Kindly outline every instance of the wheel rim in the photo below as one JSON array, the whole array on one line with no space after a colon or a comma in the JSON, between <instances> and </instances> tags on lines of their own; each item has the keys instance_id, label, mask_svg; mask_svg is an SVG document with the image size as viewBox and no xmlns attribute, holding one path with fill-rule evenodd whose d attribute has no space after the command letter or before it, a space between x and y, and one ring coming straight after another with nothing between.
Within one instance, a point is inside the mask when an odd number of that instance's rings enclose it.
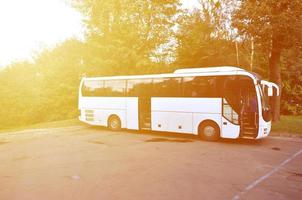
<instances>
[{"instance_id":1,"label":"wheel rim","mask_svg":"<svg viewBox=\"0 0 302 200\"><path fill-rule=\"evenodd\" d=\"M214 127L210 126L206 126L204 129L204 134L206 137L210 137L214 136L216 132Z\"/></svg>"},{"instance_id":2,"label":"wheel rim","mask_svg":"<svg viewBox=\"0 0 302 200\"><path fill-rule=\"evenodd\" d=\"M116 129L119 128L119 121L116 119L112 119L110 124L112 129Z\"/></svg>"}]
</instances>

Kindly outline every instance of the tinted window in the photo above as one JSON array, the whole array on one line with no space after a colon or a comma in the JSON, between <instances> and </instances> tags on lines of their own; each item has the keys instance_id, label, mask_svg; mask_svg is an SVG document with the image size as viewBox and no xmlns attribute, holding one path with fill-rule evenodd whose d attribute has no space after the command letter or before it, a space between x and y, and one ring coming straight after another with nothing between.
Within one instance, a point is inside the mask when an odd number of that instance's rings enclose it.
<instances>
[{"instance_id":1,"label":"tinted window","mask_svg":"<svg viewBox=\"0 0 302 200\"><path fill-rule=\"evenodd\" d=\"M85 96L93 96L97 97L106 96L124 96L125 86L125 81L123 80L109 80L105 81L99 80L88 80L83 83L82 91L82 95Z\"/></svg>"},{"instance_id":2,"label":"tinted window","mask_svg":"<svg viewBox=\"0 0 302 200\"><path fill-rule=\"evenodd\" d=\"M256 93L255 86L252 79L246 76L225 76L224 87L223 86L224 90L223 96L237 113L240 113L242 108L244 108L246 112L256 112L257 110L257 97Z\"/></svg>"},{"instance_id":3,"label":"tinted window","mask_svg":"<svg viewBox=\"0 0 302 200\"><path fill-rule=\"evenodd\" d=\"M152 96L153 87L152 86L152 79L135 79L133 80L128 80L127 83L127 95L130 96L136 97L139 96L146 96L144 97Z\"/></svg>"},{"instance_id":4,"label":"tinted window","mask_svg":"<svg viewBox=\"0 0 302 200\"><path fill-rule=\"evenodd\" d=\"M99 80L86 80L88 81L84 81L82 88L82 95L85 96L104 96L105 94L104 86L104 82Z\"/></svg>"},{"instance_id":5,"label":"tinted window","mask_svg":"<svg viewBox=\"0 0 302 200\"><path fill-rule=\"evenodd\" d=\"M182 95L181 86L181 78L158 78L160 79L155 79L153 80L154 88L154 96L163 97L178 97Z\"/></svg>"},{"instance_id":6,"label":"tinted window","mask_svg":"<svg viewBox=\"0 0 302 200\"><path fill-rule=\"evenodd\" d=\"M184 77L183 80L183 88L184 96L187 97L217 97L218 95L216 91L216 81L215 77Z\"/></svg>"},{"instance_id":7,"label":"tinted window","mask_svg":"<svg viewBox=\"0 0 302 200\"><path fill-rule=\"evenodd\" d=\"M124 80L106 80L104 83L106 92L106 96L114 96L112 97L124 96L125 94L126 81Z\"/></svg>"}]
</instances>

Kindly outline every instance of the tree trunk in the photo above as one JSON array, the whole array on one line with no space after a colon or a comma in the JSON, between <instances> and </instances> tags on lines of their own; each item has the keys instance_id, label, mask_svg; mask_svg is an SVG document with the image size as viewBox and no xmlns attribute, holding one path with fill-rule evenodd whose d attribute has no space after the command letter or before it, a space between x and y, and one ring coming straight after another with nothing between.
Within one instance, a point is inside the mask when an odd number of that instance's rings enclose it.
<instances>
[{"instance_id":1,"label":"tree trunk","mask_svg":"<svg viewBox=\"0 0 302 200\"><path fill-rule=\"evenodd\" d=\"M280 119L280 111L281 91L281 84L282 84L280 64L280 59L282 48L280 44L282 38L277 36L273 35L272 40L271 54L269 58L269 74L270 80L278 85L280 89L280 95L278 96L274 96L270 98L270 103L272 110L272 120L275 121L279 121Z\"/></svg>"}]
</instances>

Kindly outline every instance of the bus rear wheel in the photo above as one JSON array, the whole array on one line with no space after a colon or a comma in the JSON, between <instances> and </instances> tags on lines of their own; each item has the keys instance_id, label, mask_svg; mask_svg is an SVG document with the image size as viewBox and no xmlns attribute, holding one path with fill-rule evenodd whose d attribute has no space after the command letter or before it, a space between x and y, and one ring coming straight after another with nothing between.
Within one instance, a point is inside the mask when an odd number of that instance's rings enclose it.
<instances>
[{"instance_id":1,"label":"bus rear wheel","mask_svg":"<svg viewBox=\"0 0 302 200\"><path fill-rule=\"evenodd\" d=\"M116 131L121 129L121 122L118 116L111 116L108 121L108 128L111 130Z\"/></svg>"},{"instance_id":2,"label":"bus rear wheel","mask_svg":"<svg viewBox=\"0 0 302 200\"><path fill-rule=\"evenodd\" d=\"M208 141L216 141L220 139L220 130L218 126L215 122L211 121L207 121L202 123L201 123L198 130L198 135L199 135L201 139Z\"/></svg>"}]
</instances>

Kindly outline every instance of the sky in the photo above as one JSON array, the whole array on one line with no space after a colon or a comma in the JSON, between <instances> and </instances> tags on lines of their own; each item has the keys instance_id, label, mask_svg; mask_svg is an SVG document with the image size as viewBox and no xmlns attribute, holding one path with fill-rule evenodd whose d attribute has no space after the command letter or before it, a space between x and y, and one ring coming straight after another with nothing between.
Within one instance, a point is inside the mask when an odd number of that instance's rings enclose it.
<instances>
[{"instance_id":1,"label":"sky","mask_svg":"<svg viewBox=\"0 0 302 200\"><path fill-rule=\"evenodd\" d=\"M81 21L83 16L64 2L64 0L0 0L0 66L4 66L12 62L16 62L21 60L28 59L46 47L48 48L69 38L73 37L77 37L79 38L83 36L83 30Z\"/></svg>"},{"instance_id":2,"label":"sky","mask_svg":"<svg viewBox=\"0 0 302 200\"><path fill-rule=\"evenodd\" d=\"M82 22L82 15L63 0L0 0L0 67L6 66L11 63L25 60L29 60L44 49L53 47L57 44L62 42L69 38L75 37L81 39L84 37L84 30ZM198 5L198 0L182 0L183 8L187 8L190 9Z\"/></svg>"}]
</instances>

